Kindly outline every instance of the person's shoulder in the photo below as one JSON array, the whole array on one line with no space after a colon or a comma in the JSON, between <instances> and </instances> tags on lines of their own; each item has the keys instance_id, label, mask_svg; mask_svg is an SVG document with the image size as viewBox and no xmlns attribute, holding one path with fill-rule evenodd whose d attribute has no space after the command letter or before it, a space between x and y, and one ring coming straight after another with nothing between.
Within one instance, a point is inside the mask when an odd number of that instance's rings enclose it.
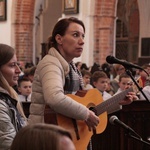
<instances>
[{"instance_id":1,"label":"person's shoulder","mask_svg":"<svg viewBox=\"0 0 150 150\"><path fill-rule=\"evenodd\" d=\"M19 93L18 98L20 102L24 102L25 100L25 96L24 96L20 94Z\"/></svg>"},{"instance_id":2,"label":"person's shoulder","mask_svg":"<svg viewBox=\"0 0 150 150\"><path fill-rule=\"evenodd\" d=\"M143 88L143 91L146 91L150 93L150 85L146 86Z\"/></svg>"},{"instance_id":3,"label":"person's shoulder","mask_svg":"<svg viewBox=\"0 0 150 150\"><path fill-rule=\"evenodd\" d=\"M54 69L55 70L57 68L65 71L66 74L68 74L69 70L69 65L67 61L61 56L59 52L56 52L58 51L54 49L54 51L53 51L50 53L49 53L42 58L42 61L41 59L37 66L37 70L39 71L43 71L44 68L46 72L47 71L50 69L50 70Z\"/></svg>"},{"instance_id":4,"label":"person's shoulder","mask_svg":"<svg viewBox=\"0 0 150 150\"><path fill-rule=\"evenodd\" d=\"M106 91L104 91L104 94L111 97L113 96Z\"/></svg>"},{"instance_id":5,"label":"person's shoulder","mask_svg":"<svg viewBox=\"0 0 150 150\"><path fill-rule=\"evenodd\" d=\"M112 97L112 95L105 91L103 93L103 99L106 100Z\"/></svg>"},{"instance_id":6,"label":"person's shoulder","mask_svg":"<svg viewBox=\"0 0 150 150\"><path fill-rule=\"evenodd\" d=\"M93 89L93 86L91 84L87 84L85 88L85 90Z\"/></svg>"},{"instance_id":7,"label":"person's shoulder","mask_svg":"<svg viewBox=\"0 0 150 150\"><path fill-rule=\"evenodd\" d=\"M57 55L53 55L47 54L46 56L41 59L43 60L40 60L37 66L39 69L39 67L43 67L43 65L48 66L46 65L51 65L60 66L65 63L67 65L68 65L67 61L59 54Z\"/></svg>"},{"instance_id":8,"label":"person's shoulder","mask_svg":"<svg viewBox=\"0 0 150 150\"><path fill-rule=\"evenodd\" d=\"M144 92L147 97L148 99L150 95L150 86L146 86L141 90ZM141 92L140 95L140 100L145 100L145 98Z\"/></svg>"},{"instance_id":9,"label":"person's shoulder","mask_svg":"<svg viewBox=\"0 0 150 150\"><path fill-rule=\"evenodd\" d=\"M118 88L117 93L116 91L115 95L121 92L122 92L121 88Z\"/></svg>"},{"instance_id":10,"label":"person's shoulder","mask_svg":"<svg viewBox=\"0 0 150 150\"><path fill-rule=\"evenodd\" d=\"M46 63L49 62L53 62L54 60L57 61L57 58L49 54L45 55L39 62L39 64L46 62Z\"/></svg>"},{"instance_id":11,"label":"person's shoulder","mask_svg":"<svg viewBox=\"0 0 150 150\"><path fill-rule=\"evenodd\" d=\"M39 62L37 66L37 70L41 71L43 69L46 67L49 67L53 65L53 66L56 65L54 66L60 65L60 64L59 60L55 57L52 56L48 54L44 57L43 58L43 59L39 61Z\"/></svg>"}]
</instances>

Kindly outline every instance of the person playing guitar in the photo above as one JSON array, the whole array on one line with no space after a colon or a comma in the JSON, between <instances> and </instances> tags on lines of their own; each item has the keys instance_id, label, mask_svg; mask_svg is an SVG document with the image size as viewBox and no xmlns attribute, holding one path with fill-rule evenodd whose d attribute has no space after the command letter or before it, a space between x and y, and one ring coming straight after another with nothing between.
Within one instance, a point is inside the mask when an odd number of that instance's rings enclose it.
<instances>
[{"instance_id":1,"label":"person playing guitar","mask_svg":"<svg viewBox=\"0 0 150 150\"><path fill-rule=\"evenodd\" d=\"M98 132L97 127L102 118L98 116L102 112L96 112L97 109L91 111L85 103L90 103L85 97L90 97L91 103L95 99L95 100L101 98L101 95L96 93L95 89L85 95L82 100L78 96L74 95L76 92L83 89L83 83L81 73L77 69L72 60L76 57L80 57L83 51L85 32L85 28L83 22L76 18L73 17L69 18L65 18L58 21L54 27L52 34L49 38L48 42L48 46L49 50L47 55L39 62L36 69L32 86L32 96L31 100L29 120L29 124L34 124L38 123L45 122L44 118L45 106L49 106L52 112L58 116L56 120L50 117L50 121L56 123L61 126L71 125L71 127L65 127L73 130L72 134L74 134L74 141L77 150L86 148L87 144L78 143L82 138L78 131L82 131L84 139L88 141L91 135L86 136L87 131L91 134L93 133L89 131L94 131ZM119 103L125 105L130 104L133 100L133 92L127 92L124 99ZM93 93L96 98L91 97ZM84 145L80 149L77 145L81 146ZM79 123L81 126L79 129Z\"/></svg>"}]
</instances>

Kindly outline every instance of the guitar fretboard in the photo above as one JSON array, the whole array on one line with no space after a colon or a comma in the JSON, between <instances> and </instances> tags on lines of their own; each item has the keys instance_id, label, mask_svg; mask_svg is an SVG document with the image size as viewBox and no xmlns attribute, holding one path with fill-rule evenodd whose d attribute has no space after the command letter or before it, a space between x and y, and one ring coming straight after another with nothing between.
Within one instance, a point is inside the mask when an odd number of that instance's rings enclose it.
<instances>
[{"instance_id":1,"label":"guitar fretboard","mask_svg":"<svg viewBox=\"0 0 150 150\"><path fill-rule=\"evenodd\" d=\"M128 92L132 92L133 90L133 88L130 88L126 90L115 95L101 103L94 108L96 111L98 116L104 112L110 109L110 107L112 107L116 106L119 102L120 101L124 99L125 99L125 98L128 93Z\"/></svg>"}]
</instances>

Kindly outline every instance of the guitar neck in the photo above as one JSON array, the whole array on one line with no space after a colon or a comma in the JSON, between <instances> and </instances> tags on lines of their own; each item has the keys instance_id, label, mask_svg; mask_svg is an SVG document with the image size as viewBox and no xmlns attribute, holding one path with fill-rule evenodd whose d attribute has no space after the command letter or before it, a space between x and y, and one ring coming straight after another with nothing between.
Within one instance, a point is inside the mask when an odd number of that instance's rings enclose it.
<instances>
[{"instance_id":1,"label":"guitar neck","mask_svg":"<svg viewBox=\"0 0 150 150\"><path fill-rule=\"evenodd\" d=\"M121 100L125 99L125 98L128 93L129 92L133 91L133 88L128 88L130 89L124 90L124 91L119 93L104 101L95 107L94 106L94 110L96 110L96 113L98 116L104 112L108 110L109 110L110 107L112 107L112 108L118 104Z\"/></svg>"}]
</instances>

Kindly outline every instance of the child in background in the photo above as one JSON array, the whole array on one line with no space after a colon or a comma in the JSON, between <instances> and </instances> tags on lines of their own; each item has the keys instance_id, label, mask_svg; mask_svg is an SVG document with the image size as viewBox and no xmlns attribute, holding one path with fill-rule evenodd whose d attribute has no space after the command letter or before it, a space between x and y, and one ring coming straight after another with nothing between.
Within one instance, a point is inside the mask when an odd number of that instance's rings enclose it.
<instances>
[{"instance_id":1,"label":"child in background","mask_svg":"<svg viewBox=\"0 0 150 150\"><path fill-rule=\"evenodd\" d=\"M88 90L93 88L94 87L90 84L91 74L90 72L86 70L82 70L81 72L83 80L84 86L84 90Z\"/></svg>"},{"instance_id":2,"label":"child in background","mask_svg":"<svg viewBox=\"0 0 150 150\"><path fill-rule=\"evenodd\" d=\"M24 74L23 79L25 77L30 79L31 82L33 82L34 75L36 68L36 66L33 66L24 70Z\"/></svg>"},{"instance_id":3,"label":"child in background","mask_svg":"<svg viewBox=\"0 0 150 150\"><path fill-rule=\"evenodd\" d=\"M106 93L106 91L108 87L108 77L106 73L102 71L95 71L92 76L92 83L94 87L98 89L101 93L104 101L105 100L106 100L112 97L107 91Z\"/></svg>"},{"instance_id":4,"label":"child in background","mask_svg":"<svg viewBox=\"0 0 150 150\"><path fill-rule=\"evenodd\" d=\"M135 86L132 80L129 75L128 76L125 72L124 74L121 74L119 78L119 88L117 92L114 94L117 94L131 87L133 87L133 92L134 90L135 95L133 99L134 100L138 100L139 99L137 95L136 97L136 91L137 91Z\"/></svg>"},{"instance_id":5,"label":"child in background","mask_svg":"<svg viewBox=\"0 0 150 150\"><path fill-rule=\"evenodd\" d=\"M24 77L18 80L18 90L19 94L18 97L20 102L24 102L31 101L32 86L32 81L31 83L30 79Z\"/></svg>"},{"instance_id":6,"label":"child in background","mask_svg":"<svg viewBox=\"0 0 150 150\"><path fill-rule=\"evenodd\" d=\"M114 69L116 76L113 80L112 79L110 83L115 93L116 93L119 87L119 76L124 73L125 73L125 69L124 66L123 66L119 64L115 64L114 67Z\"/></svg>"},{"instance_id":7,"label":"child in background","mask_svg":"<svg viewBox=\"0 0 150 150\"><path fill-rule=\"evenodd\" d=\"M81 71L82 62L76 62L75 64L78 70Z\"/></svg>"},{"instance_id":8,"label":"child in background","mask_svg":"<svg viewBox=\"0 0 150 150\"><path fill-rule=\"evenodd\" d=\"M113 97L107 92L106 91L107 87L108 89L108 81L109 79L106 73L102 71L97 71L95 72L94 72L92 76L92 80L93 86L99 90L102 95L104 101L109 99ZM122 109L122 106L118 103L115 104L110 107L108 107L107 112L109 114L110 114L117 111Z\"/></svg>"},{"instance_id":9,"label":"child in background","mask_svg":"<svg viewBox=\"0 0 150 150\"><path fill-rule=\"evenodd\" d=\"M133 82L129 75L128 76L125 72L124 74L121 74L119 78L119 88L115 94L117 94L123 91L128 88L130 88L133 84Z\"/></svg>"},{"instance_id":10,"label":"child in background","mask_svg":"<svg viewBox=\"0 0 150 150\"><path fill-rule=\"evenodd\" d=\"M106 92L108 92L112 97L115 93L115 92L113 88L114 87L112 87L110 82L112 81L108 78L108 86L106 90Z\"/></svg>"}]
</instances>

